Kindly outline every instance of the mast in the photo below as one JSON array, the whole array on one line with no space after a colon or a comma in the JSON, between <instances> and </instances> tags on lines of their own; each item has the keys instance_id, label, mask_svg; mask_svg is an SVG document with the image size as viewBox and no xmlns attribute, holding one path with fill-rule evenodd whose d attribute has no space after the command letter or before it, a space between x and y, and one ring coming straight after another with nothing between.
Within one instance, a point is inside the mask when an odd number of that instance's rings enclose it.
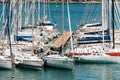
<instances>
[{"instance_id":1,"label":"mast","mask_svg":"<svg viewBox=\"0 0 120 80\"><path fill-rule=\"evenodd\" d=\"M64 33L64 0L62 0L62 33ZM63 54L63 50L64 46L63 47L64 39L62 35L62 52Z\"/></svg>"},{"instance_id":2,"label":"mast","mask_svg":"<svg viewBox=\"0 0 120 80\"><path fill-rule=\"evenodd\" d=\"M40 18L40 0L38 0L38 22Z\"/></svg>"},{"instance_id":3,"label":"mast","mask_svg":"<svg viewBox=\"0 0 120 80\"><path fill-rule=\"evenodd\" d=\"M28 0L25 0L24 6L25 4L25 10L24 8L25 12L25 27L27 25L29 20L28 19L28 15L29 17L28 13L29 12L30 12L29 8L27 7L29 6L28 2L29 4ZM28 12L27 12L27 11L28 11Z\"/></svg>"},{"instance_id":4,"label":"mast","mask_svg":"<svg viewBox=\"0 0 120 80\"><path fill-rule=\"evenodd\" d=\"M70 14L69 5L69 1L67 0L67 4L68 16L69 25L70 33L71 39L70 37L71 45L71 51L73 51L73 44L72 35L71 22Z\"/></svg>"},{"instance_id":5,"label":"mast","mask_svg":"<svg viewBox=\"0 0 120 80\"><path fill-rule=\"evenodd\" d=\"M115 41L114 30L115 26L114 28L114 0L112 0L112 35L113 47L112 47L114 50L115 46Z\"/></svg>"},{"instance_id":6,"label":"mast","mask_svg":"<svg viewBox=\"0 0 120 80\"><path fill-rule=\"evenodd\" d=\"M105 21L105 0L102 0L102 32L103 44L103 52L104 50L104 33Z\"/></svg>"},{"instance_id":7,"label":"mast","mask_svg":"<svg viewBox=\"0 0 120 80\"><path fill-rule=\"evenodd\" d=\"M21 31L21 28L22 24L21 26L22 22L22 16L21 18L22 14L22 0L20 0L19 3L19 21L18 30Z\"/></svg>"},{"instance_id":8,"label":"mast","mask_svg":"<svg viewBox=\"0 0 120 80\"><path fill-rule=\"evenodd\" d=\"M110 18L111 20L110 15L110 0L108 0L108 30L107 35L110 35Z\"/></svg>"},{"instance_id":9,"label":"mast","mask_svg":"<svg viewBox=\"0 0 120 80\"><path fill-rule=\"evenodd\" d=\"M16 7L17 11L16 9L17 13L16 12L17 15L17 21L16 30L16 34L18 37L18 33L19 23L19 1L17 0L16 5L17 3L17 9ZM18 45L18 40L17 43Z\"/></svg>"},{"instance_id":10,"label":"mast","mask_svg":"<svg viewBox=\"0 0 120 80\"><path fill-rule=\"evenodd\" d=\"M44 13L43 13L45 18L46 18L46 0L44 0ZM45 20L46 19L44 19L44 20Z\"/></svg>"},{"instance_id":11,"label":"mast","mask_svg":"<svg viewBox=\"0 0 120 80\"><path fill-rule=\"evenodd\" d=\"M34 40L33 42L34 38L33 39L34 31L34 6L35 8L34 3L35 3L34 0L32 2L32 45L33 49L32 47L34 53Z\"/></svg>"},{"instance_id":12,"label":"mast","mask_svg":"<svg viewBox=\"0 0 120 80\"><path fill-rule=\"evenodd\" d=\"M104 40L105 36L105 32L103 32L107 29L109 29L109 4L108 0L102 0L102 31L103 45L103 51L104 49L104 44L105 38ZM109 32L108 31L108 33L109 33ZM108 35L108 34L107 33L107 35Z\"/></svg>"},{"instance_id":13,"label":"mast","mask_svg":"<svg viewBox=\"0 0 120 80\"><path fill-rule=\"evenodd\" d=\"M10 50L10 55L13 56L12 51L11 41L10 32L10 20L11 12L10 14L11 10L11 6L9 1L8 0L9 5L8 3L8 10L7 23L7 24L6 28L7 26L7 32L8 30L7 34L9 42ZM10 0L10 1L11 1L12 0Z\"/></svg>"},{"instance_id":14,"label":"mast","mask_svg":"<svg viewBox=\"0 0 120 80\"><path fill-rule=\"evenodd\" d=\"M3 1L3 10L2 8L3 12L3 27L4 25L4 20L5 22L4 17L4 6L5 8L4 4L5 6L4 2L5 4L4 0Z\"/></svg>"},{"instance_id":15,"label":"mast","mask_svg":"<svg viewBox=\"0 0 120 80\"><path fill-rule=\"evenodd\" d=\"M26 12L27 7L26 9L27 0L25 0L24 7L25 5L25 27L26 25L27 21L26 23L27 11Z\"/></svg>"},{"instance_id":16,"label":"mast","mask_svg":"<svg viewBox=\"0 0 120 80\"><path fill-rule=\"evenodd\" d=\"M15 69L14 56L12 52L11 40L10 33L10 25L11 13L11 0L7 0L8 4L8 9L7 22L6 29L7 27L7 34L9 42L10 52L11 57L12 61L12 75L11 80L14 80L14 75Z\"/></svg>"}]
</instances>

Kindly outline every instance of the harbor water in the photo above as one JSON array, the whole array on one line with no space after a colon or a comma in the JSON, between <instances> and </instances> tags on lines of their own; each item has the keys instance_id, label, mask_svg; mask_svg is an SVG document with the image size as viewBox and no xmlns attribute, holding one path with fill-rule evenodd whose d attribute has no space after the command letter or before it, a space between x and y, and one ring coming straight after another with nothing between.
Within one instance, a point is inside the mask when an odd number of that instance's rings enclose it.
<instances>
[{"instance_id":1,"label":"harbor water","mask_svg":"<svg viewBox=\"0 0 120 80\"><path fill-rule=\"evenodd\" d=\"M120 64L84 64L78 63L76 64L75 65L75 66L73 70L69 70L61 69L46 67L42 70L41 71L37 70L33 70L22 68L24 69L20 68L17 68L15 71L15 80L120 80L120 75L119 77L120 73ZM11 75L12 71L8 70L0 70L0 80L9 80L11 79Z\"/></svg>"},{"instance_id":2,"label":"harbor water","mask_svg":"<svg viewBox=\"0 0 120 80\"><path fill-rule=\"evenodd\" d=\"M73 70L57 69L55 68L45 67L41 70L33 70L22 68L16 68L15 71L15 80L120 80L120 64L91 64L75 63ZM78 25L81 25L85 23L98 22L102 21L101 20L101 4L99 3L94 4L92 3L86 4L78 3L80 4L75 3L77 4L70 4L70 10L71 20L72 30L75 31L78 27ZM57 25L57 27L62 33L62 5L59 3L54 3L49 5L51 10L50 12L53 20ZM11 78L12 70L2 70L1 68L0 73L0 80L11 80ZM64 30L69 31L68 23L67 10L67 4L65 4L64 13ZM2 10L2 3L0 3L0 10ZM37 23L37 16L35 16L35 22ZM23 23L22 26L24 26L24 21L21 23ZM35 11L35 15L37 14L37 11ZM30 19L30 24L32 21L30 17ZM24 16L24 15L22 17L23 21ZM0 11L1 15L2 13L2 11ZM0 21L0 25L1 27L1 23ZM92 5L91 6L91 7L88 6ZM24 10L23 13L24 14ZM37 7L37 4L36 5Z\"/></svg>"}]
</instances>

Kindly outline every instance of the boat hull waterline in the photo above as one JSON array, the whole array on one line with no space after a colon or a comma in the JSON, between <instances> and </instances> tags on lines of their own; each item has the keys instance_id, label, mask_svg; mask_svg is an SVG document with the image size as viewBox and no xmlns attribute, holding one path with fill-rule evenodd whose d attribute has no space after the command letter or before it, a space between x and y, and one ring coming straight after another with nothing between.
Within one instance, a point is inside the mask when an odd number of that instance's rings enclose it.
<instances>
[{"instance_id":1,"label":"boat hull waterline","mask_svg":"<svg viewBox=\"0 0 120 80\"><path fill-rule=\"evenodd\" d=\"M87 55L89 56L84 55L86 56L83 55L81 56L75 56L74 58L76 62L87 63L120 63L120 57L119 56L117 57L113 56L103 57L98 56L100 57L98 57L94 56L96 57L91 56Z\"/></svg>"},{"instance_id":2,"label":"boat hull waterline","mask_svg":"<svg viewBox=\"0 0 120 80\"><path fill-rule=\"evenodd\" d=\"M0 68L5 69L12 69L12 61L10 60L0 60Z\"/></svg>"},{"instance_id":3,"label":"boat hull waterline","mask_svg":"<svg viewBox=\"0 0 120 80\"><path fill-rule=\"evenodd\" d=\"M74 60L70 58L66 57L67 58L62 57L64 58L60 57L62 58L55 58L54 56L52 57L46 57L48 56L44 57L45 65L48 66L58 68L68 69L72 69L74 65Z\"/></svg>"},{"instance_id":4,"label":"boat hull waterline","mask_svg":"<svg viewBox=\"0 0 120 80\"><path fill-rule=\"evenodd\" d=\"M16 65L18 66L27 68L34 69L42 69L44 64L44 62L42 61L35 61L27 60L23 60L23 62Z\"/></svg>"}]
</instances>

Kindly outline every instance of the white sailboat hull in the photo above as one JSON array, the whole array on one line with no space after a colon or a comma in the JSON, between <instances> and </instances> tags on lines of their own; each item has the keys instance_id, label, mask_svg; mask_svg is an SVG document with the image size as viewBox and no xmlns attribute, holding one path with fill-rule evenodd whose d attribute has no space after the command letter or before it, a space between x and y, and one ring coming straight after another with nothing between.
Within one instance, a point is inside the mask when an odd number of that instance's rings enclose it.
<instances>
[{"instance_id":1,"label":"white sailboat hull","mask_svg":"<svg viewBox=\"0 0 120 80\"><path fill-rule=\"evenodd\" d=\"M17 65L19 66L28 68L35 69L41 69L42 68L44 64L43 60L37 60L39 61L35 60L23 60L22 62Z\"/></svg>"},{"instance_id":2,"label":"white sailboat hull","mask_svg":"<svg viewBox=\"0 0 120 80\"><path fill-rule=\"evenodd\" d=\"M64 59L63 57L63 59L59 58L49 57L45 57L44 59L46 67L47 66L58 68L68 69L72 69L73 67L73 59L68 58Z\"/></svg>"},{"instance_id":3,"label":"white sailboat hull","mask_svg":"<svg viewBox=\"0 0 120 80\"><path fill-rule=\"evenodd\" d=\"M46 60L46 65L52 67L61 68L72 69L73 67L73 62L72 61L64 60L60 60L48 59L50 60Z\"/></svg>"},{"instance_id":4,"label":"white sailboat hull","mask_svg":"<svg viewBox=\"0 0 120 80\"><path fill-rule=\"evenodd\" d=\"M49 30L53 30L53 26L43 26Z\"/></svg>"},{"instance_id":5,"label":"white sailboat hull","mask_svg":"<svg viewBox=\"0 0 120 80\"><path fill-rule=\"evenodd\" d=\"M83 56L79 56L77 59L77 57L75 58L77 62L90 63L120 63L120 57L108 56L104 57L96 56L92 57L94 56L87 56L81 55Z\"/></svg>"},{"instance_id":6,"label":"white sailboat hull","mask_svg":"<svg viewBox=\"0 0 120 80\"><path fill-rule=\"evenodd\" d=\"M0 60L0 68L5 69L12 69L12 64L11 60Z\"/></svg>"}]
</instances>

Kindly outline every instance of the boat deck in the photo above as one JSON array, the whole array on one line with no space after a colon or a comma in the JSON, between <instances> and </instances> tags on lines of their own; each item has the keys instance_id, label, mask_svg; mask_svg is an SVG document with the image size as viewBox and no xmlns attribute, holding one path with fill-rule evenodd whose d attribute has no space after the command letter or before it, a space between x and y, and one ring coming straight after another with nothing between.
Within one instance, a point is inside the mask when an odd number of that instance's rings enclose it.
<instances>
[{"instance_id":1,"label":"boat deck","mask_svg":"<svg viewBox=\"0 0 120 80\"><path fill-rule=\"evenodd\" d=\"M60 37L54 42L53 46L55 47L59 47L65 44L70 37L70 32L64 32L66 33L62 33L64 34L60 36L62 37Z\"/></svg>"},{"instance_id":2,"label":"boat deck","mask_svg":"<svg viewBox=\"0 0 120 80\"><path fill-rule=\"evenodd\" d=\"M64 32L63 35L60 36L53 44L54 47L58 47L56 48L63 46L61 45L65 45L66 41L67 42L71 35L70 36L70 32ZM48 51L47 49L44 54L46 54L51 51L49 47Z\"/></svg>"}]
</instances>

